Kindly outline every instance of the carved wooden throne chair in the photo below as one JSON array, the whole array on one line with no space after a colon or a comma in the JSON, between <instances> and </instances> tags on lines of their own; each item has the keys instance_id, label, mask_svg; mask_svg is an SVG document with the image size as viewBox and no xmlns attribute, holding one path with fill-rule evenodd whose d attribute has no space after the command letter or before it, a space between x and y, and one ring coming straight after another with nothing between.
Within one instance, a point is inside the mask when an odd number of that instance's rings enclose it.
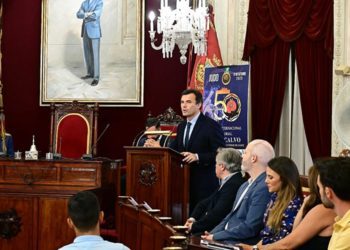
<instances>
[{"instance_id":1,"label":"carved wooden throne chair","mask_svg":"<svg viewBox=\"0 0 350 250\"><path fill-rule=\"evenodd\" d=\"M161 131L166 131L169 133L164 136L167 136L166 140L163 146L168 147L173 139L176 137L176 133L178 124L183 121L183 118L179 115L177 115L175 111L170 107L169 108L165 110L165 112L155 117L160 123L160 127ZM137 134L133 141L133 146L137 146L140 139L144 134L144 130ZM152 113L148 113L148 118L152 117Z\"/></svg>"},{"instance_id":2,"label":"carved wooden throne chair","mask_svg":"<svg viewBox=\"0 0 350 250\"><path fill-rule=\"evenodd\" d=\"M51 120L50 143L50 152L57 154L61 154L62 157L67 158L80 158L85 154L92 154L92 156L96 155L97 151L96 145L97 135L98 104L96 102L92 108L86 104L74 101L69 103L64 103L60 105L51 104Z\"/></svg>"}]
</instances>

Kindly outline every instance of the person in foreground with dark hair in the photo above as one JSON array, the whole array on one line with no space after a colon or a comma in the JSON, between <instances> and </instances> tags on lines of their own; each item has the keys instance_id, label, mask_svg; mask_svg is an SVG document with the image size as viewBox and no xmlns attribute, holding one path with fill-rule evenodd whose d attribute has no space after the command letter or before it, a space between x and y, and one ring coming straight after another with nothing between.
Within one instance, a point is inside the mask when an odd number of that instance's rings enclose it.
<instances>
[{"instance_id":1,"label":"person in foreground with dark hair","mask_svg":"<svg viewBox=\"0 0 350 250\"><path fill-rule=\"evenodd\" d=\"M294 220L301 206L303 200L298 169L293 161L287 157L282 156L274 158L268 162L268 166L266 170L266 178L265 182L271 195L271 199L264 215L264 227L260 234L261 241L253 249L259 248L260 249L265 249L261 246L280 240L288 235L292 231ZM241 244L240 245L244 250L248 250L252 249L252 246Z\"/></svg>"},{"instance_id":2,"label":"person in foreground with dark hair","mask_svg":"<svg viewBox=\"0 0 350 250\"><path fill-rule=\"evenodd\" d=\"M323 206L317 185L318 171L314 165L309 169L308 184L310 191L309 196L306 197L303 204L294 221L293 230L290 234L283 239L271 244L259 246L259 249L264 250L286 250L290 249L307 250L327 250L328 246L333 230L334 219L336 215L332 209L326 208Z\"/></svg>"},{"instance_id":3,"label":"person in foreground with dark hair","mask_svg":"<svg viewBox=\"0 0 350 250\"><path fill-rule=\"evenodd\" d=\"M239 152L232 148L219 148L216 157L216 166L215 171L216 175L221 182L220 186L212 195L198 203L195 207L190 218L186 221L185 226L187 226L192 234L199 234L212 229L230 212L238 190L245 180L242 175L241 168L241 163L242 159Z\"/></svg>"},{"instance_id":4,"label":"person in foreground with dark hair","mask_svg":"<svg viewBox=\"0 0 350 250\"><path fill-rule=\"evenodd\" d=\"M317 181L322 202L325 207L333 209L337 215L333 229L333 233L327 250L350 250L350 157L338 157L340 158L335 158L317 161L315 164L319 172L319 176Z\"/></svg>"},{"instance_id":5,"label":"person in foreground with dark hair","mask_svg":"<svg viewBox=\"0 0 350 250\"><path fill-rule=\"evenodd\" d=\"M100 235L100 228L99 224L102 222L104 215L103 211L100 211L100 206L96 195L89 191L82 191L73 196L69 199L68 206L68 215L67 222L69 226L75 231L76 237L74 240L74 242L59 249L60 250L75 250L79 249L90 250L128 250L128 248L123 245L119 243L114 243L104 240Z\"/></svg>"}]
</instances>

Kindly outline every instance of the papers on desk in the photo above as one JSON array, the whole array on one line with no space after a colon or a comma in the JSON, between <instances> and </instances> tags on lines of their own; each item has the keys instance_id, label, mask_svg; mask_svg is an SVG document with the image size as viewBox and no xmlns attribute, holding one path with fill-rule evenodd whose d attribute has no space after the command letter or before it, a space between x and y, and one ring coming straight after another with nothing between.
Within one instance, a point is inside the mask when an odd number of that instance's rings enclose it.
<instances>
[{"instance_id":1,"label":"papers on desk","mask_svg":"<svg viewBox=\"0 0 350 250\"><path fill-rule=\"evenodd\" d=\"M131 204L136 207L138 206L138 204L134 198L130 196L128 199Z\"/></svg>"},{"instance_id":2,"label":"papers on desk","mask_svg":"<svg viewBox=\"0 0 350 250\"><path fill-rule=\"evenodd\" d=\"M145 201L144 202L142 205L145 207L146 210L152 210L152 206L151 208L148 203Z\"/></svg>"},{"instance_id":3,"label":"papers on desk","mask_svg":"<svg viewBox=\"0 0 350 250\"><path fill-rule=\"evenodd\" d=\"M200 244L205 246L210 249L225 250L241 250L242 248L238 246L222 244L223 243L214 242L210 242L205 240L201 240L200 243Z\"/></svg>"}]
</instances>

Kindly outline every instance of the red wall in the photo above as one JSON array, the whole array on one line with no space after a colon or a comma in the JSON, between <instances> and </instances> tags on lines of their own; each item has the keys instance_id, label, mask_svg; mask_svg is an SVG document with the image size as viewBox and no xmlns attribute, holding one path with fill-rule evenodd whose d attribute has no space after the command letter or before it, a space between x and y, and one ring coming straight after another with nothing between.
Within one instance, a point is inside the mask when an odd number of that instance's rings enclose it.
<instances>
[{"instance_id":1,"label":"red wall","mask_svg":"<svg viewBox=\"0 0 350 250\"><path fill-rule=\"evenodd\" d=\"M3 11L2 66L2 76L4 103L6 117L7 129L14 137L15 149L22 151L29 150L33 134L36 135L36 147L43 154L48 151L49 143L50 112L49 107L39 107L40 81L41 4L41 0L3 0L4 7ZM160 113L170 106L179 114L179 102L180 94L186 85L186 78L187 66L180 64L177 50L173 59L162 59L161 51L156 51L151 48L148 35L146 35L145 42L144 85L144 108L100 108L99 119L99 128L100 132L108 122L111 126L99 143L98 147L99 155L114 158L125 158L125 152L122 146L131 144L134 136L143 128L144 120L150 110L154 114ZM159 0L148 0L146 4L146 16L150 9L159 9ZM146 19L146 28L148 31L148 23Z\"/></svg>"}]
</instances>

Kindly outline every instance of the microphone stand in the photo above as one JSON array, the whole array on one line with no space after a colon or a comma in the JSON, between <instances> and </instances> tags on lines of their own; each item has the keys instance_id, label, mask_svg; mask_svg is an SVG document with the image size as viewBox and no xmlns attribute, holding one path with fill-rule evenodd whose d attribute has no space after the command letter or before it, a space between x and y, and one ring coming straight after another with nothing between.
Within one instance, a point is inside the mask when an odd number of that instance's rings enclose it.
<instances>
[{"instance_id":1,"label":"microphone stand","mask_svg":"<svg viewBox=\"0 0 350 250\"><path fill-rule=\"evenodd\" d=\"M134 140L132 145L134 146L138 146L139 143L144 134L144 132L147 130L142 130L141 132L137 134ZM136 139L136 137L137 138L137 142ZM136 141L136 144L135 142Z\"/></svg>"},{"instance_id":2,"label":"microphone stand","mask_svg":"<svg viewBox=\"0 0 350 250\"><path fill-rule=\"evenodd\" d=\"M97 139L95 143L92 145L88 154L83 154L81 158L84 160L92 160L93 158L92 152L93 150L97 145L97 144L102 137L110 126L110 123L108 123L100 135Z\"/></svg>"},{"instance_id":3,"label":"microphone stand","mask_svg":"<svg viewBox=\"0 0 350 250\"><path fill-rule=\"evenodd\" d=\"M58 152L54 153L53 154L53 159L54 159L58 160L62 158L61 152L62 142L62 137L59 138Z\"/></svg>"},{"instance_id":4,"label":"microphone stand","mask_svg":"<svg viewBox=\"0 0 350 250\"><path fill-rule=\"evenodd\" d=\"M177 126L174 126L171 130L169 134L167 135L165 140L164 143L163 147L170 147L168 146L169 140L175 131L176 129L177 131Z\"/></svg>"}]
</instances>

